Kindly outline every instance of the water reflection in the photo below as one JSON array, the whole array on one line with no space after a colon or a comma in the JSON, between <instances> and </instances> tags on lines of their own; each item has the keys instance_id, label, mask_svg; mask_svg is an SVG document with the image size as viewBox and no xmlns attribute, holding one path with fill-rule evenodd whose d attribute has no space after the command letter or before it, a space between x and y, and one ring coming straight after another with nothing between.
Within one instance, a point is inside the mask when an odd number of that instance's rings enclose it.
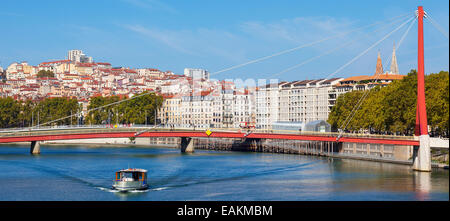
<instances>
[{"instance_id":1,"label":"water reflection","mask_svg":"<svg viewBox=\"0 0 450 221\"><path fill-rule=\"evenodd\" d=\"M444 171L436 170L431 173L427 172L421 172L413 171L409 165L401 165L386 163L373 162L345 159L335 159L330 166L331 174L332 174L335 191L346 191L350 192L367 191L409 192L417 192L416 196L418 200L425 200L429 199L429 194L433 187L435 191L443 192L448 191L443 188L448 188L448 178L446 182L439 179L441 185L437 185L436 181L432 186L432 181L433 177L439 177Z\"/></svg>"},{"instance_id":2,"label":"water reflection","mask_svg":"<svg viewBox=\"0 0 450 221\"><path fill-rule=\"evenodd\" d=\"M0 184L0 200L131 200L135 201L146 200L306 200L448 200L449 170L433 169L432 173L416 172L408 165L391 164L356 160L285 154L253 153L210 151L199 150L191 154L182 154L176 149L154 148L90 148L70 146L55 146L43 148L40 156L30 156L27 148L9 147L0 147L0 168L3 172ZM115 171L128 166L148 169L150 189L146 191L123 193L111 189Z\"/></svg>"},{"instance_id":3,"label":"water reflection","mask_svg":"<svg viewBox=\"0 0 450 221\"><path fill-rule=\"evenodd\" d=\"M431 173L427 172L421 172L415 171L413 175L413 178L416 191L416 195L417 199L422 200L429 200L429 194L431 190Z\"/></svg>"},{"instance_id":4,"label":"water reflection","mask_svg":"<svg viewBox=\"0 0 450 221\"><path fill-rule=\"evenodd\" d=\"M140 195L144 194L150 190L136 190L134 191L129 191L125 192L121 191L114 191L114 195L118 197L121 201L132 200L133 200L133 198L141 197Z\"/></svg>"}]
</instances>

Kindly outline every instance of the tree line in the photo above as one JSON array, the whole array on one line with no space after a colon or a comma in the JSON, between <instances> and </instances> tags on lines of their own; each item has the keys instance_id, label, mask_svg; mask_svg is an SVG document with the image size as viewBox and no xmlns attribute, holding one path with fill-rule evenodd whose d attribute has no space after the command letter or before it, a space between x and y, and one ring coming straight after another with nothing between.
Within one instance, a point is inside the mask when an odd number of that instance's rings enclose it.
<instances>
[{"instance_id":1,"label":"tree line","mask_svg":"<svg viewBox=\"0 0 450 221\"><path fill-rule=\"evenodd\" d=\"M16 100L10 97L5 98L0 98L0 128L23 127L38 126L36 125L51 121L71 115L71 113L75 113L81 109L78 103L77 99L67 98L47 98L40 101L36 101L28 100L24 101L20 100ZM72 118L68 118L63 120L55 122L46 126L76 124Z\"/></svg>"},{"instance_id":2,"label":"tree line","mask_svg":"<svg viewBox=\"0 0 450 221\"><path fill-rule=\"evenodd\" d=\"M350 122L344 123L344 122L365 92L363 91L352 91L339 96L328 117L328 121L331 125L333 130L342 129L347 124L345 128L345 132L356 132L369 131L372 133L406 135L414 135L416 116L417 84L417 72L412 70L401 80L397 80L384 87L378 86L368 91L365 98L356 112ZM449 137L449 73L445 71L437 73L433 73L425 76L425 92L428 124L430 127L430 135Z\"/></svg>"},{"instance_id":3,"label":"tree line","mask_svg":"<svg viewBox=\"0 0 450 221\"><path fill-rule=\"evenodd\" d=\"M40 101L24 100L16 100L11 97L4 98L0 98L0 128L28 127L53 121L52 123L43 125L44 126L70 125L85 124L113 124L117 123L122 124L128 124L133 123L138 124L153 123L155 120L155 110L162 105L162 97L153 93L149 93L138 97L122 103L91 111L90 110L109 104L127 99L127 97L112 96L110 97L92 97L86 114L82 112L82 107L76 98L46 98ZM78 117L79 115L84 117Z\"/></svg>"},{"instance_id":4,"label":"tree line","mask_svg":"<svg viewBox=\"0 0 450 221\"><path fill-rule=\"evenodd\" d=\"M163 100L162 96L159 96L154 93L142 92L147 93L146 95L136 94L137 97L128 101L122 102L116 105L112 105L99 109L95 109L102 106L122 101L129 98L127 97L114 96L106 97L96 97L92 98L88 107L88 111L91 110L86 117L86 124L153 124L156 119L156 110L161 107Z\"/></svg>"}]
</instances>

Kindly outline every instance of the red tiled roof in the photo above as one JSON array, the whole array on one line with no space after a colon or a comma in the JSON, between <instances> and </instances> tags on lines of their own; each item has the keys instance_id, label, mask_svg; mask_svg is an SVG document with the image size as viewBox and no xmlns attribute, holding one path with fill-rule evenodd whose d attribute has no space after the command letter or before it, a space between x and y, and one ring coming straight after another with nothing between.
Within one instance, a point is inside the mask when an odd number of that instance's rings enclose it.
<instances>
[{"instance_id":1,"label":"red tiled roof","mask_svg":"<svg viewBox=\"0 0 450 221\"><path fill-rule=\"evenodd\" d=\"M138 73L134 70L130 69L128 69L123 70L127 73Z\"/></svg>"},{"instance_id":2,"label":"red tiled roof","mask_svg":"<svg viewBox=\"0 0 450 221\"><path fill-rule=\"evenodd\" d=\"M385 74L374 75L369 78L371 80L376 80L374 79L383 80L400 80L404 78L405 76L406 75L392 74L385 73Z\"/></svg>"},{"instance_id":3,"label":"red tiled roof","mask_svg":"<svg viewBox=\"0 0 450 221\"><path fill-rule=\"evenodd\" d=\"M39 65L55 64L56 63L64 63L71 62L71 60L58 60L56 61L47 62L43 62Z\"/></svg>"},{"instance_id":4,"label":"red tiled roof","mask_svg":"<svg viewBox=\"0 0 450 221\"><path fill-rule=\"evenodd\" d=\"M341 82L352 81L356 81L369 80L370 78L370 76L366 75L361 75L357 76L354 76L341 80Z\"/></svg>"}]
</instances>

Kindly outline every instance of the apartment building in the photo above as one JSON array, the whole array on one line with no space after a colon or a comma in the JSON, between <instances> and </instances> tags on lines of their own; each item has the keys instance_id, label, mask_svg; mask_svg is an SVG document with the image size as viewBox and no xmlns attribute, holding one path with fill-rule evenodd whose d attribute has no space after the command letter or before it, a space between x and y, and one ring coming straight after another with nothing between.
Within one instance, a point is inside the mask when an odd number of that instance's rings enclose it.
<instances>
[{"instance_id":1,"label":"apartment building","mask_svg":"<svg viewBox=\"0 0 450 221\"><path fill-rule=\"evenodd\" d=\"M278 84L266 85L259 88L256 94L256 127L263 129L270 129L275 122L301 122L306 123L319 120L326 120L331 109L330 107L335 99L330 98L330 93L333 89L333 85L337 84L344 78L334 78L330 79L326 79L308 80L288 82L282 82Z\"/></svg>"},{"instance_id":2,"label":"apartment building","mask_svg":"<svg viewBox=\"0 0 450 221\"><path fill-rule=\"evenodd\" d=\"M255 121L254 113L255 109L255 105L254 94L248 89L236 89L233 82L219 81L221 82L196 82L198 83L191 84L191 91L187 93L170 94L162 94L165 99L158 115L162 124L166 127L173 125L179 125L182 127L211 128L239 128L241 122L250 122ZM172 111L176 113L168 113Z\"/></svg>"},{"instance_id":3,"label":"apartment building","mask_svg":"<svg viewBox=\"0 0 450 221\"><path fill-rule=\"evenodd\" d=\"M182 110L181 106L182 96L181 94L163 94L163 103L157 114L161 124L170 127L180 127L182 123Z\"/></svg>"},{"instance_id":4,"label":"apartment building","mask_svg":"<svg viewBox=\"0 0 450 221\"><path fill-rule=\"evenodd\" d=\"M208 80L210 75L208 71L203 69L185 68L184 71L184 75L188 77L190 77L194 79L203 79Z\"/></svg>"},{"instance_id":5,"label":"apartment building","mask_svg":"<svg viewBox=\"0 0 450 221\"><path fill-rule=\"evenodd\" d=\"M86 56L82 51L83 50L69 50L68 55L68 60L73 61L77 63L93 63L93 58L91 57Z\"/></svg>"},{"instance_id":6,"label":"apartment building","mask_svg":"<svg viewBox=\"0 0 450 221\"><path fill-rule=\"evenodd\" d=\"M8 66L6 70L6 79L22 79L37 74L38 70L37 68L30 65L25 61L20 63L15 62Z\"/></svg>"},{"instance_id":7,"label":"apartment building","mask_svg":"<svg viewBox=\"0 0 450 221\"><path fill-rule=\"evenodd\" d=\"M182 114L181 115L182 123L182 127L186 127L201 128L206 129L212 127L213 121L213 97L210 91L202 91L197 93L192 93L182 96L181 107Z\"/></svg>"},{"instance_id":8,"label":"apartment building","mask_svg":"<svg viewBox=\"0 0 450 221\"><path fill-rule=\"evenodd\" d=\"M227 128L233 127L234 123L233 107L233 103L235 86L233 82L223 81L220 82L221 92L221 98L222 104L221 102L222 112L222 127Z\"/></svg>"},{"instance_id":9,"label":"apartment building","mask_svg":"<svg viewBox=\"0 0 450 221\"><path fill-rule=\"evenodd\" d=\"M282 86L289 82L282 82L280 83L274 83L265 85L257 88L256 93L256 105L255 109L256 115L256 123L255 127L261 129L271 129L271 125L276 122L279 118L280 106L279 108L280 102L280 94Z\"/></svg>"},{"instance_id":10,"label":"apartment building","mask_svg":"<svg viewBox=\"0 0 450 221\"><path fill-rule=\"evenodd\" d=\"M233 127L238 129L241 125L245 125L245 123L249 124L253 124L255 121L255 115L254 113L255 109L255 105L254 94L250 91L247 89L242 89L238 90L235 90L233 96L232 115L233 113Z\"/></svg>"}]
</instances>

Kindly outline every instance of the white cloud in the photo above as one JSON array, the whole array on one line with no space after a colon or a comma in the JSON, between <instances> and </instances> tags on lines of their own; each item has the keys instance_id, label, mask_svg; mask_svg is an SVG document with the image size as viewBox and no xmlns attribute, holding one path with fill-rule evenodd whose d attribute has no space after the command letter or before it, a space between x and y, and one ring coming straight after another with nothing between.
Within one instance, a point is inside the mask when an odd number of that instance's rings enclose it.
<instances>
[{"instance_id":1,"label":"white cloud","mask_svg":"<svg viewBox=\"0 0 450 221\"><path fill-rule=\"evenodd\" d=\"M209 55L221 57L231 62L244 62L255 57L254 52L265 47L269 49L264 51L273 51L286 49L287 46L295 46L309 42L348 31L351 27L351 23L345 20L339 20L328 17L299 17L301 18L285 19L280 21L268 23L256 22L245 22L239 25L234 32L228 30L201 28L190 30L176 30L162 29L154 27L146 27L139 24L134 24L120 25L121 27L158 42L170 48L182 53L200 56Z\"/></svg>"},{"instance_id":2,"label":"white cloud","mask_svg":"<svg viewBox=\"0 0 450 221\"><path fill-rule=\"evenodd\" d=\"M164 29L136 24L120 26L142 36L148 37L148 44L159 44L189 56L197 61L206 65L212 65L216 71L233 66L239 66L235 73L254 70L277 73L291 66L302 62L344 44L351 43L346 47L315 62L326 62L328 65L315 66L303 66L292 71L298 73L321 72L332 72L358 54L376 41L390 29L386 29L381 32L376 31L360 30L344 36L344 34L368 24L355 24L354 21L329 17L299 17L269 22L247 21L227 30L210 28L182 29ZM278 52L287 50L290 48L299 48L301 53L285 53L277 59L269 61L265 59L255 62L249 61L269 56ZM360 58L350 69L356 69L363 73L370 69L364 60L371 59L373 52L369 52L366 58ZM339 36L309 47L298 47L334 36ZM247 65L238 65L246 63L253 65L249 69L239 68ZM392 46L389 42L389 51ZM351 71L347 69L342 72Z\"/></svg>"},{"instance_id":3,"label":"white cloud","mask_svg":"<svg viewBox=\"0 0 450 221\"><path fill-rule=\"evenodd\" d=\"M291 19L284 19L279 21L269 22L268 23L249 21L239 25L242 31L252 36L265 38L266 40L275 41L286 41L297 44L314 41L332 35L336 35L347 31L352 27L352 23L345 19L337 19L330 17L298 17Z\"/></svg>"},{"instance_id":4,"label":"white cloud","mask_svg":"<svg viewBox=\"0 0 450 221\"><path fill-rule=\"evenodd\" d=\"M217 56L229 60L243 59L244 50L233 47L238 44L241 40L236 36L227 31L202 28L194 30L173 30L161 29L153 27L145 27L141 25L119 25L124 28L143 36L148 37L149 43L156 42L176 51L188 55L204 57Z\"/></svg>"},{"instance_id":5,"label":"white cloud","mask_svg":"<svg viewBox=\"0 0 450 221\"><path fill-rule=\"evenodd\" d=\"M140 25L123 25L121 26L125 28L136 33L157 41L160 43L162 43L167 46L180 52L193 55L193 53L185 47L183 46L183 42L184 40L183 35L185 35L189 32L185 31L179 31L163 30L155 28L150 28L144 27Z\"/></svg>"}]
</instances>

